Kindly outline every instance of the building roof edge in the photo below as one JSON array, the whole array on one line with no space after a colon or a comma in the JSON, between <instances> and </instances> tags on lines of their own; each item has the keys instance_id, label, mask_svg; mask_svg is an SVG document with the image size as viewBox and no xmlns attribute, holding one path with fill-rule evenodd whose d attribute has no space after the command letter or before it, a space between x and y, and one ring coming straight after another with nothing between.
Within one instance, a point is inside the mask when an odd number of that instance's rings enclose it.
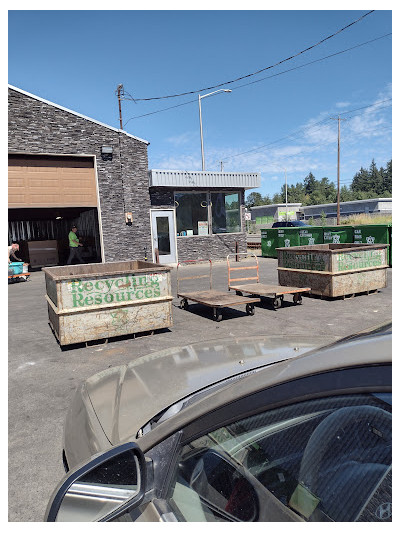
<instances>
[{"instance_id":1,"label":"building roof edge","mask_svg":"<svg viewBox=\"0 0 400 533\"><path fill-rule=\"evenodd\" d=\"M136 136L130 134L123 130L119 129L113 127L91 118L69 109L37 96L33 94L16 87L10 84L7 85L10 89L42 102L59 109L67 112L84 119L116 132L122 133L127 136L134 139L149 145L151 143L148 141L140 138Z\"/></svg>"}]
</instances>

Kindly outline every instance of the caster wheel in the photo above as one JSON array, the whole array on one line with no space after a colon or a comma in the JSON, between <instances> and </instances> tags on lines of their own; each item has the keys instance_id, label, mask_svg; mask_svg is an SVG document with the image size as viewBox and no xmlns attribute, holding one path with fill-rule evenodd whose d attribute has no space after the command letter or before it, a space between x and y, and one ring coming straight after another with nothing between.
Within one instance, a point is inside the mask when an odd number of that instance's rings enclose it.
<instances>
[{"instance_id":1,"label":"caster wheel","mask_svg":"<svg viewBox=\"0 0 400 533\"><path fill-rule=\"evenodd\" d=\"M273 301L273 305L274 309L277 309L281 307L282 305L282 299L280 298L275 298Z\"/></svg>"},{"instance_id":2,"label":"caster wheel","mask_svg":"<svg viewBox=\"0 0 400 533\"><path fill-rule=\"evenodd\" d=\"M186 299L182 299L180 302L179 306L182 310L183 309L187 310L188 306L188 301Z\"/></svg>"},{"instance_id":3,"label":"caster wheel","mask_svg":"<svg viewBox=\"0 0 400 533\"><path fill-rule=\"evenodd\" d=\"M240 291L236 291L236 295L239 296L243 296L243 293Z\"/></svg>"},{"instance_id":4,"label":"caster wheel","mask_svg":"<svg viewBox=\"0 0 400 533\"><path fill-rule=\"evenodd\" d=\"M213 320L217 322L220 322L222 319L222 312L219 310L215 308L214 307L213 316Z\"/></svg>"},{"instance_id":5,"label":"caster wheel","mask_svg":"<svg viewBox=\"0 0 400 533\"><path fill-rule=\"evenodd\" d=\"M254 304L246 304L246 312L247 314L252 316L255 313Z\"/></svg>"},{"instance_id":6,"label":"caster wheel","mask_svg":"<svg viewBox=\"0 0 400 533\"><path fill-rule=\"evenodd\" d=\"M302 303L302 296L299 294L294 294L293 298L293 302L296 304L301 305Z\"/></svg>"}]
</instances>

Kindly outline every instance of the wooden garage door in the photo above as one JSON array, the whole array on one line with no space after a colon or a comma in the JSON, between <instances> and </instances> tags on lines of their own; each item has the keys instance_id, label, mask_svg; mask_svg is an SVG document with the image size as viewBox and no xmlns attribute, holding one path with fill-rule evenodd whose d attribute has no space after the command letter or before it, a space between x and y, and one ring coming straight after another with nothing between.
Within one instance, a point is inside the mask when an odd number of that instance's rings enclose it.
<instances>
[{"instance_id":1,"label":"wooden garage door","mask_svg":"<svg viewBox=\"0 0 400 533\"><path fill-rule=\"evenodd\" d=\"M97 199L95 175L92 158L59 156L60 157L46 156L31 156L9 155L9 208L42 207L97 207Z\"/></svg>"}]
</instances>

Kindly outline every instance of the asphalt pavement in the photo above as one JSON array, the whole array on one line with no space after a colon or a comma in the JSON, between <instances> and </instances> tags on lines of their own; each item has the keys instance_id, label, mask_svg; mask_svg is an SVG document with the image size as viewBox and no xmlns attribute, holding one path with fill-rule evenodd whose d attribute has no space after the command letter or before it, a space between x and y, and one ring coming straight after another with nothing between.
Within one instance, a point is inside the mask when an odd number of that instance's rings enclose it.
<instances>
[{"instance_id":1,"label":"asphalt pavement","mask_svg":"<svg viewBox=\"0 0 400 533\"><path fill-rule=\"evenodd\" d=\"M322 344L390 320L392 310L391 273L388 269L388 287L370 295L359 295L351 299L325 300L314 297L305 297L301 306L295 305L289 297L281 309L275 310L270 306L256 305L254 317L246 315L244 306L224 310L223 320L219 322L212 321L212 309L192 303L187 310L179 309L179 300L175 297L173 303L173 327L150 335L146 334L112 339L107 343L87 347L82 344L62 350L48 325L45 281L43 272L32 273L30 281L9 285L9 391L9 521L42 521L48 500L64 473L61 456L64 418L73 395L80 382L105 368L123 364L147 354L171 347L180 346L213 339L267 335L301 336L312 335ZM277 260L259 257L260 278L263 283L278 284ZM213 285L215 289L227 291L227 270L225 261L213 265ZM207 289L207 279L202 287L198 280L188 281L187 290ZM172 291L176 296L176 267L172 272ZM203 266L193 266L197 274L202 272Z\"/></svg>"}]
</instances>

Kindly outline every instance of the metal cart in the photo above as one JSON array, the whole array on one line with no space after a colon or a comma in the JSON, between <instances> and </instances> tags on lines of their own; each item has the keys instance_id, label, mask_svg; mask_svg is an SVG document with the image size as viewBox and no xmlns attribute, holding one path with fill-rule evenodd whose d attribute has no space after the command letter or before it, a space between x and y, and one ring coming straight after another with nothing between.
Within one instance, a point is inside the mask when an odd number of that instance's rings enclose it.
<instances>
[{"instance_id":1,"label":"metal cart","mask_svg":"<svg viewBox=\"0 0 400 533\"><path fill-rule=\"evenodd\" d=\"M28 281L30 278L30 274L28 271L28 263L18 262L13 262L8 264L8 283L12 283L22 281ZM20 269L15 269L15 265L20 266Z\"/></svg>"},{"instance_id":2,"label":"metal cart","mask_svg":"<svg viewBox=\"0 0 400 533\"><path fill-rule=\"evenodd\" d=\"M274 309L277 309L281 307L284 299L284 295L289 294L293 294L293 302L296 304L302 304L302 293L310 292L312 288L305 288L263 284L259 283L259 268L257 256L255 254L247 252L238 252L238 253L227 255L228 275L228 290L236 290L236 295L241 296L245 293L271 299ZM240 266L232 267L229 259L230 255L240 255L253 256L255 260L255 264L248 266ZM256 270L256 275L248 277L232 278L230 272L249 270ZM236 284L233 282L243 282L246 281L255 281L255 283L245 284Z\"/></svg>"},{"instance_id":3,"label":"metal cart","mask_svg":"<svg viewBox=\"0 0 400 533\"><path fill-rule=\"evenodd\" d=\"M251 298L240 295L214 290L212 288L212 262L208 259L201 259L197 260L189 260L183 261L177 264L177 297L181 299L180 304L180 308L187 309L189 300L213 308L213 320L218 322L222 320L222 308L242 305L246 305L246 313L249 315L254 315L254 304L260 302L260 298ZM209 274L205 274L181 277L179 266L185 263L203 263L208 261L210 266ZM202 278L209 278L209 290L196 291L190 292L181 292L180 285L182 280L192 280Z\"/></svg>"}]
</instances>

